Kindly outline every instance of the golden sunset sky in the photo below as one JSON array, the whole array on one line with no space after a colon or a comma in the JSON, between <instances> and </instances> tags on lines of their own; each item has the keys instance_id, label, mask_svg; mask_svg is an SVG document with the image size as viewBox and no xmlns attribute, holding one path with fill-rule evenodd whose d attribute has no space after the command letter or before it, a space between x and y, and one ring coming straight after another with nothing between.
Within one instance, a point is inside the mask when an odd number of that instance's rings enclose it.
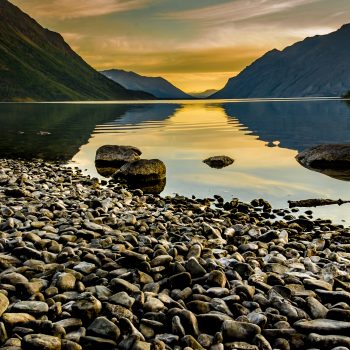
<instances>
[{"instance_id":1,"label":"golden sunset sky","mask_svg":"<svg viewBox=\"0 0 350 350\"><path fill-rule=\"evenodd\" d=\"M328 33L337 29L342 25L350 22L350 0L49 0L10 0L34 18L45 27L61 33L65 39L90 65L99 70L115 68L133 71L147 76L162 76L187 92L200 91L222 88L230 77L234 76L264 53L274 48L281 49L308 36Z\"/></svg>"}]
</instances>

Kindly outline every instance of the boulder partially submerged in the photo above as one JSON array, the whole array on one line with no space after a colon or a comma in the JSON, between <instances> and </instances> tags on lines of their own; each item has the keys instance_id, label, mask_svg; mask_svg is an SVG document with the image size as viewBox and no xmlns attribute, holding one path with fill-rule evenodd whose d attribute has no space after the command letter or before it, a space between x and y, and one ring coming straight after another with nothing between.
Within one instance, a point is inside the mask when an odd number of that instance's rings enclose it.
<instances>
[{"instance_id":1,"label":"boulder partially submerged","mask_svg":"<svg viewBox=\"0 0 350 350\"><path fill-rule=\"evenodd\" d=\"M152 159L148 160L146 159L143 159L124 164L113 176L115 178L121 178L131 182L147 182L158 181L166 178L166 167L164 163L160 160L156 159Z\"/></svg>"},{"instance_id":2,"label":"boulder partially submerged","mask_svg":"<svg viewBox=\"0 0 350 350\"><path fill-rule=\"evenodd\" d=\"M326 145L321 145L310 148L301 152L296 156L296 160L302 165L308 169L317 171L325 174L332 177L342 180L350 181L350 144L324 144Z\"/></svg>"},{"instance_id":3,"label":"boulder partially submerged","mask_svg":"<svg viewBox=\"0 0 350 350\"><path fill-rule=\"evenodd\" d=\"M95 163L97 167L113 167L118 168L126 163L135 161L140 159L140 155L143 153L138 148L133 146L111 145L105 145L101 147L96 151Z\"/></svg>"},{"instance_id":4,"label":"boulder partially submerged","mask_svg":"<svg viewBox=\"0 0 350 350\"><path fill-rule=\"evenodd\" d=\"M141 189L144 193L153 194L157 194L161 193L164 189L166 184L166 167L164 163L160 160L156 159L144 159L136 161L123 165L113 176L113 179L118 181L127 183L128 187L132 189Z\"/></svg>"},{"instance_id":5,"label":"boulder partially submerged","mask_svg":"<svg viewBox=\"0 0 350 350\"><path fill-rule=\"evenodd\" d=\"M164 190L166 182L166 168L164 163L157 159L140 159L141 152L138 148L131 146L106 145L99 148L96 153L95 165L98 172L101 176L108 177L113 177L114 180L126 183L132 189L140 189L149 194L159 194Z\"/></svg>"},{"instance_id":6,"label":"boulder partially submerged","mask_svg":"<svg viewBox=\"0 0 350 350\"><path fill-rule=\"evenodd\" d=\"M234 161L232 158L222 155L224 156L218 156L210 157L202 161L206 164L212 168L220 169L228 166L234 163Z\"/></svg>"}]
</instances>

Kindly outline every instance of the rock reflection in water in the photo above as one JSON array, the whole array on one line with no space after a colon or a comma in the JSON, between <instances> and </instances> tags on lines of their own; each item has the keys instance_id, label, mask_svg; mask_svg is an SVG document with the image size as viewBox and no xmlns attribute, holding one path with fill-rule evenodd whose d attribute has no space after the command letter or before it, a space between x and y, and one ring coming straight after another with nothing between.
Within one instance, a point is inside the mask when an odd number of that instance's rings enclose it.
<instances>
[{"instance_id":1,"label":"rock reflection in water","mask_svg":"<svg viewBox=\"0 0 350 350\"><path fill-rule=\"evenodd\" d=\"M298 163L309 170L321 173L335 179L343 181L350 181L350 169L326 169L316 168L308 166L306 166L300 162Z\"/></svg>"},{"instance_id":2,"label":"rock reflection in water","mask_svg":"<svg viewBox=\"0 0 350 350\"><path fill-rule=\"evenodd\" d=\"M159 194L163 192L165 188L166 184L166 178L164 178L159 180L153 181L137 181L139 182L132 181L128 181L126 182L129 188L132 189L139 189L143 191L143 193L148 194Z\"/></svg>"},{"instance_id":3,"label":"rock reflection in water","mask_svg":"<svg viewBox=\"0 0 350 350\"><path fill-rule=\"evenodd\" d=\"M96 166L96 171L97 169L98 174L104 177L108 178L112 177L112 176L118 169L119 168L110 167L106 167Z\"/></svg>"},{"instance_id":4,"label":"rock reflection in water","mask_svg":"<svg viewBox=\"0 0 350 350\"><path fill-rule=\"evenodd\" d=\"M308 169L318 172L339 180L348 181L350 180L350 143L344 144L322 144L305 150L301 152L296 156L296 160L303 166Z\"/></svg>"},{"instance_id":5,"label":"rock reflection in water","mask_svg":"<svg viewBox=\"0 0 350 350\"><path fill-rule=\"evenodd\" d=\"M114 181L121 181L126 184L129 188L134 190L138 189L142 190L144 194L159 194L163 192L165 188L166 184L166 177L161 179L148 181L146 180L137 180L139 181L124 179L118 179ZM112 178L112 176L121 168L106 167L102 167L98 166L100 167L96 167L98 174L108 179Z\"/></svg>"}]
</instances>

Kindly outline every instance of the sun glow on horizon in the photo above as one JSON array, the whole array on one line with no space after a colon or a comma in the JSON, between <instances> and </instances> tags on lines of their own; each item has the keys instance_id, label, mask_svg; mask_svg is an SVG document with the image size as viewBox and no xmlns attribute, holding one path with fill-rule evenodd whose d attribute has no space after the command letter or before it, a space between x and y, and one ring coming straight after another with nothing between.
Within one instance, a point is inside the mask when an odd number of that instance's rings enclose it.
<instances>
[{"instance_id":1,"label":"sun glow on horizon","mask_svg":"<svg viewBox=\"0 0 350 350\"><path fill-rule=\"evenodd\" d=\"M185 92L202 91L222 88L230 77L234 76L262 55L273 48L282 49L308 36L325 34L335 30L349 21L350 15L350 3L343 0L335 0L331 2L323 0L255 0L248 2L244 0L202 0L200 4L181 0L174 2L169 0L78 0L73 2L66 0L55 0L48 2L44 0L13 0L11 1L47 28L61 33L70 46L92 66L98 70L111 69L123 69L147 76L162 76Z\"/></svg>"}]
</instances>

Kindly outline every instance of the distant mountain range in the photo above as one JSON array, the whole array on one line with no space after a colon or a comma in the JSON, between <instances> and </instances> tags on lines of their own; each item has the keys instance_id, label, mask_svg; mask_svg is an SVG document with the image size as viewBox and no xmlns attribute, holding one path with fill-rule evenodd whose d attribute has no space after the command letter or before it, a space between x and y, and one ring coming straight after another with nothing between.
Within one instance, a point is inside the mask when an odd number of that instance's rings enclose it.
<instances>
[{"instance_id":1,"label":"distant mountain range","mask_svg":"<svg viewBox=\"0 0 350 350\"><path fill-rule=\"evenodd\" d=\"M136 73L117 69L112 69L110 70L106 70L101 72L102 74L126 88L126 89L140 91L144 91L149 93L160 99L189 99L193 97L176 87L168 81L161 77L149 77L140 75Z\"/></svg>"},{"instance_id":2,"label":"distant mountain range","mask_svg":"<svg viewBox=\"0 0 350 350\"><path fill-rule=\"evenodd\" d=\"M202 92L192 92L188 94L196 98L202 98L204 99L209 97L218 91L219 90L214 89L210 89Z\"/></svg>"},{"instance_id":3,"label":"distant mountain range","mask_svg":"<svg viewBox=\"0 0 350 350\"><path fill-rule=\"evenodd\" d=\"M272 50L249 66L238 75L230 79L224 88L211 96L211 98L259 98L308 97L342 97L350 90L350 23L343 26L338 30L327 35L311 37L286 48L282 51Z\"/></svg>"},{"instance_id":4,"label":"distant mountain range","mask_svg":"<svg viewBox=\"0 0 350 350\"><path fill-rule=\"evenodd\" d=\"M64 40L60 34L45 29L34 20L15 6L6 0L0 0L0 101L34 101L99 100L142 99L150 99L155 98L148 93L131 91L112 81L90 67L80 56L76 54Z\"/></svg>"}]
</instances>

